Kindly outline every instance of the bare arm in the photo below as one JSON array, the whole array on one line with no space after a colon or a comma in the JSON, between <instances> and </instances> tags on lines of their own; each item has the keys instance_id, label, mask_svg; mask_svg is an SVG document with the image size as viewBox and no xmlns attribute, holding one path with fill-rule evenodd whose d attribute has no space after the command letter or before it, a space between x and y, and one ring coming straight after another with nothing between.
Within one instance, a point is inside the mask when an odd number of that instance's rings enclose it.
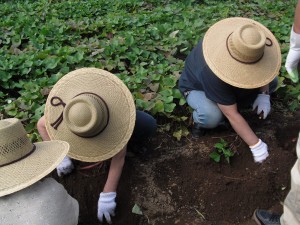
<instances>
[{"instance_id":1,"label":"bare arm","mask_svg":"<svg viewBox=\"0 0 300 225\"><path fill-rule=\"evenodd\" d=\"M103 190L103 192L116 192L116 191L118 184L122 171L125 161L127 146L125 146L119 153L112 158L109 171L107 180Z\"/></svg>"},{"instance_id":2,"label":"bare arm","mask_svg":"<svg viewBox=\"0 0 300 225\"><path fill-rule=\"evenodd\" d=\"M37 128L39 133L42 138L43 141L50 141L50 138L46 129L45 122L45 116L42 116L39 120L37 124Z\"/></svg>"},{"instance_id":3,"label":"bare arm","mask_svg":"<svg viewBox=\"0 0 300 225\"><path fill-rule=\"evenodd\" d=\"M225 116L226 116L230 123L233 128L240 137L250 146L252 146L256 144L259 140L255 133L252 130L246 121L238 111L237 109L237 105L236 104L232 105L224 105L218 104L218 106Z\"/></svg>"},{"instance_id":4,"label":"bare arm","mask_svg":"<svg viewBox=\"0 0 300 225\"><path fill-rule=\"evenodd\" d=\"M103 192L116 192L116 191L118 184L122 171L124 165L127 147L126 145L119 153L112 158L108 176L106 183L104 187ZM45 119L43 115L38 122L37 126L39 133L44 141L48 141L51 139L50 138L46 129L45 124Z\"/></svg>"},{"instance_id":5,"label":"bare arm","mask_svg":"<svg viewBox=\"0 0 300 225\"><path fill-rule=\"evenodd\" d=\"M296 6L294 20L294 32L295 32L299 34L300 34L300 0L298 0L298 2Z\"/></svg>"}]
</instances>

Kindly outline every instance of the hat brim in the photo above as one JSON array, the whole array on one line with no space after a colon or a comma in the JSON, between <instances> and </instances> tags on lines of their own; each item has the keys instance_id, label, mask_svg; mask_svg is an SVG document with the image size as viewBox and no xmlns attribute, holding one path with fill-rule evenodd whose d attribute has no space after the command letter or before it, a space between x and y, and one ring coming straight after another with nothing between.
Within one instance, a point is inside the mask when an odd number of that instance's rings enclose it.
<instances>
[{"instance_id":1,"label":"hat brim","mask_svg":"<svg viewBox=\"0 0 300 225\"><path fill-rule=\"evenodd\" d=\"M14 163L1 167L0 168L0 197L10 194L23 189L31 185L45 177L55 169L67 154L69 149L69 144L65 142L61 141L46 141L44 142L35 143L36 148L35 151L28 156Z\"/></svg>"},{"instance_id":2,"label":"hat brim","mask_svg":"<svg viewBox=\"0 0 300 225\"><path fill-rule=\"evenodd\" d=\"M60 140L67 141L70 145L70 150L68 154L71 158L87 162L93 162L105 160L111 158L123 149L131 137L135 125L136 111L134 101L131 93L123 82L116 76L104 70L93 68L82 68L69 73L60 79L55 85L48 96L45 108L45 113L46 127L50 137L53 140ZM105 129L97 136L87 138L78 136L71 131L63 119L56 130L51 125L60 115L63 111L63 106L55 107L51 105L50 101L52 97L58 97L67 104L71 100L78 94L88 92L94 93L101 97L107 104L109 111L109 122Z\"/></svg>"},{"instance_id":3,"label":"hat brim","mask_svg":"<svg viewBox=\"0 0 300 225\"><path fill-rule=\"evenodd\" d=\"M251 19L245 18L235 17L233 18L228 18L220 21L211 26L204 36L203 43L203 52L206 62L215 75L225 82L233 86L241 88L249 89L261 87L269 83L278 75L281 65L281 56L280 47L275 37L265 26ZM266 46L263 57L258 62L251 64L243 63L236 60L229 54L226 44L226 41L228 37L236 28L249 23L257 25L264 31L267 38L272 41L272 46Z\"/></svg>"}]
</instances>

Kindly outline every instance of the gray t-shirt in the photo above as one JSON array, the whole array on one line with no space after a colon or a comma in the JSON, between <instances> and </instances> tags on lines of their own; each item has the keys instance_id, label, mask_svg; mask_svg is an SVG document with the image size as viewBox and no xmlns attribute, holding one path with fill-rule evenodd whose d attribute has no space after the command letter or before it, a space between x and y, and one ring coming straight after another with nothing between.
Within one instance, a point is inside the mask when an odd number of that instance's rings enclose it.
<instances>
[{"instance_id":1,"label":"gray t-shirt","mask_svg":"<svg viewBox=\"0 0 300 225\"><path fill-rule=\"evenodd\" d=\"M3 225L78 225L79 207L78 202L68 194L62 185L52 178L45 178L45 179L17 192L0 198L0 224Z\"/></svg>"}]
</instances>

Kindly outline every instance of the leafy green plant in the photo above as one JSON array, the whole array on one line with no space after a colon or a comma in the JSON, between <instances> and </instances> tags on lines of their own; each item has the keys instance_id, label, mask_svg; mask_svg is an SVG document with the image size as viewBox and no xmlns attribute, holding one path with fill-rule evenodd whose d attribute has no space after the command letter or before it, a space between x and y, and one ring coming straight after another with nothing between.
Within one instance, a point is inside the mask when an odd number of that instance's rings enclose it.
<instances>
[{"instance_id":1,"label":"leafy green plant","mask_svg":"<svg viewBox=\"0 0 300 225\"><path fill-rule=\"evenodd\" d=\"M219 20L229 17L240 16L254 19L265 25L273 32L280 43L282 56L285 60L289 47L289 34L293 20L294 8L286 5L295 6L296 0L278 0L275 5L273 1L253 0L228 0L224 1L214 0L159 1L155 0L144 1L120 0L111 1L101 0L89 0L83 1L71 0L65 1L31 0L19 1L1 1L0 14L0 113L5 117L16 117L21 119L26 126L29 133L35 132L35 124L43 109L47 97L40 91L53 86L57 80L72 70L83 67L95 67L110 71L123 80L134 96L137 108L149 112L154 115L167 117L175 122L182 122L186 120L186 107L185 100L177 88L178 79L183 68L186 56L202 37L210 26ZM300 84L293 84L285 71L283 59L280 77L280 86L279 91L284 101L288 103L290 109L294 110L300 107ZM186 136L186 131L185 127L179 127L173 134L179 141L181 136Z\"/></svg>"},{"instance_id":2,"label":"leafy green plant","mask_svg":"<svg viewBox=\"0 0 300 225\"><path fill-rule=\"evenodd\" d=\"M234 151L230 148L229 144L225 140L221 138L219 142L214 145L214 151L209 155L211 159L212 159L216 162L220 162L222 157L224 157L227 162L230 163L230 158L234 156Z\"/></svg>"}]
</instances>

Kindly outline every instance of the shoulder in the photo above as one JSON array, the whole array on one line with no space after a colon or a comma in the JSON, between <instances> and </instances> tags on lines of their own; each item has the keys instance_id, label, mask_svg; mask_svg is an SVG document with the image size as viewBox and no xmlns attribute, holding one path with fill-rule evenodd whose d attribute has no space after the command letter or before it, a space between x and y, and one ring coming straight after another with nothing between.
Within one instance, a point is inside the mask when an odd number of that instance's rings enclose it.
<instances>
[{"instance_id":1,"label":"shoulder","mask_svg":"<svg viewBox=\"0 0 300 225\"><path fill-rule=\"evenodd\" d=\"M34 201L37 199L35 198L39 198L43 197L46 198L50 197L53 192L60 191L65 191L64 187L60 184L54 179L52 178L45 178L44 180L40 181L39 181L28 187L17 192L0 198L0 203L4 201L16 201L20 202L24 201ZM24 205L28 203L24 202Z\"/></svg>"},{"instance_id":2,"label":"shoulder","mask_svg":"<svg viewBox=\"0 0 300 225\"><path fill-rule=\"evenodd\" d=\"M48 225L61 224L72 225L77 224L78 220L79 210L78 202L69 195L62 185L52 178L45 178L45 179L34 184L24 189L10 195L1 197L0 200L0 225L13 224L25 224L25 221L31 224L50 224Z\"/></svg>"}]
</instances>

